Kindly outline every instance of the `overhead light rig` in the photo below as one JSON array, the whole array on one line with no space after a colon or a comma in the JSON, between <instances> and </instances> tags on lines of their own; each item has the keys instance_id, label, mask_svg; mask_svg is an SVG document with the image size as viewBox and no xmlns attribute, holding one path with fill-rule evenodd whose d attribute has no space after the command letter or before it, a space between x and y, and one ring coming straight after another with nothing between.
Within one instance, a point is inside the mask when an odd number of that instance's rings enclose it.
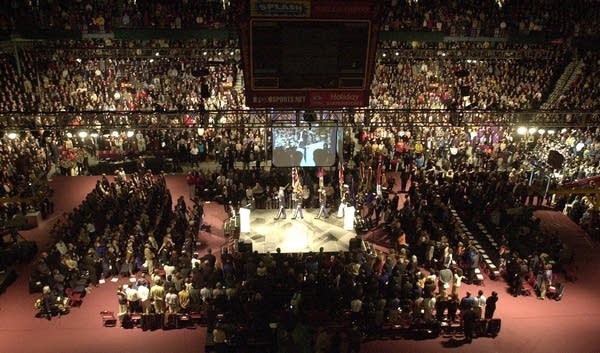
<instances>
[{"instance_id":1,"label":"overhead light rig","mask_svg":"<svg viewBox=\"0 0 600 353\"><path fill-rule=\"evenodd\" d=\"M43 129L50 130L73 129L93 129L116 128L141 129L235 128L260 128L285 125L293 126L299 123L298 116L302 117L309 113L311 117L310 123L314 125L334 125L342 127L361 127L366 128L416 126L443 127L462 126L508 126L521 125L541 127L565 127L569 128L590 127L600 127L600 112L564 111L544 111L540 110L520 111L443 110L385 109L374 109L353 108L349 109L323 110L276 109L220 110L166 112L141 111L131 112L98 111L43 113L0 113L0 129L9 130L28 130ZM300 124L307 123L301 119Z\"/></svg>"}]
</instances>

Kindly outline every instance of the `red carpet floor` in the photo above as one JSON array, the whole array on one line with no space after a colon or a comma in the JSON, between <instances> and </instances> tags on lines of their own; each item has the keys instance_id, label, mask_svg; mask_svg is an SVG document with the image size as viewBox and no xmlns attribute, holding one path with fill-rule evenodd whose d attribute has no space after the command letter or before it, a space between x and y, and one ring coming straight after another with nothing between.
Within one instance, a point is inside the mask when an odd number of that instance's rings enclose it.
<instances>
[{"instance_id":1,"label":"red carpet floor","mask_svg":"<svg viewBox=\"0 0 600 353\"><path fill-rule=\"evenodd\" d=\"M574 248L579 278L578 282L566 284L566 293L562 301L541 301L533 297L522 297L514 298L507 293L507 285L502 281L487 280L482 288L487 296L493 289L500 294L496 316L502 318L502 329L497 339L483 338L474 340L472 344L460 345L453 344L446 338L424 341L392 340L363 343L361 352L373 353L428 352L452 351L463 352L525 352L529 353L570 352L586 353L600 351L600 295L598 244L590 242L586 235L564 215L550 211L539 211L535 214L541 218L543 227L558 234ZM27 280L31 265L17 267L19 278L0 298L0 353L39 352L158 352L203 352L206 333L204 328L146 332L139 329L102 328L99 312L105 309L116 311L117 303L115 292L117 283L106 282L86 296L81 307L72 309L70 315L50 321L35 318L33 304L38 295L28 295ZM77 206L85 195L95 184L96 177L56 177L52 184L55 190L55 214L34 230L23 232L24 237L37 242L42 247L48 243L47 230L59 216ZM214 234L202 233L201 237L207 248L218 249L224 242L222 236L222 221L226 218L222 206L209 203L206 208L206 222L212 225ZM189 192L183 176L169 176L167 181L174 200L181 195L188 196ZM461 295L466 291L476 292L479 287L463 286Z\"/></svg>"}]
</instances>

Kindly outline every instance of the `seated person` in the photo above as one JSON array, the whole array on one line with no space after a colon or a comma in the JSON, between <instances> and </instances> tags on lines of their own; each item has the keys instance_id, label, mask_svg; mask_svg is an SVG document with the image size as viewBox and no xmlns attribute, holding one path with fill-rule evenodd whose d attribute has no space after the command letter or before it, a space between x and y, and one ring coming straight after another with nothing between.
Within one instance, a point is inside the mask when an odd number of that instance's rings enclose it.
<instances>
[{"instance_id":1,"label":"seated person","mask_svg":"<svg viewBox=\"0 0 600 353\"><path fill-rule=\"evenodd\" d=\"M68 306L67 304L68 298L64 297L65 298L59 297L51 290L49 286L44 286L42 290L42 294L40 298L36 300L35 307L38 311L36 317L45 317L50 321L53 315L63 315L68 313Z\"/></svg>"}]
</instances>

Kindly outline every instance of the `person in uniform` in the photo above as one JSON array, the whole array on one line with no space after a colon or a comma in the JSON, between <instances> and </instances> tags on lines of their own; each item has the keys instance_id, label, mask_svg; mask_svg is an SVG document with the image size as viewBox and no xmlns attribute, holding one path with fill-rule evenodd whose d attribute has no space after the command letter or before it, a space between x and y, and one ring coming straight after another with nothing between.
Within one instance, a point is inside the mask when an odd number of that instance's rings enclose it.
<instances>
[{"instance_id":1,"label":"person in uniform","mask_svg":"<svg viewBox=\"0 0 600 353\"><path fill-rule=\"evenodd\" d=\"M341 195L341 199L337 214L337 218L342 218L344 215L345 208L346 208L350 201L350 194L349 187L346 183L345 185L344 183L343 188Z\"/></svg>"},{"instance_id":2,"label":"person in uniform","mask_svg":"<svg viewBox=\"0 0 600 353\"><path fill-rule=\"evenodd\" d=\"M325 219L329 217L329 215L326 206L327 196L326 191L323 187L318 190L319 202L320 207L316 218L316 219L320 219L321 217L325 218Z\"/></svg>"},{"instance_id":3,"label":"person in uniform","mask_svg":"<svg viewBox=\"0 0 600 353\"><path fill-rule=\"evenodd\" d=\"M295 208L294 213L292 217L292 219L297 219L295 218L300 217L300 219L303 219L303 211L302 207L303 197L303 193L302 186L298 186L298 187L292 195L293 200L295 203Z\"/></svg>"},{"instance_id":4,"label":"person in uniform","mask_svg":"<svg viewBox=\"0 0 600 353\"><path fill-rule=\"evenodd\" d=\"M277 194L277 200L279 207L278 205L279 210L277 215L278 216L273 219L277 220L281 218L284 219L286 218L286 214L285 195L285 188L283 187L279 187L279 190Z\"/></svg>"}]
</instances>

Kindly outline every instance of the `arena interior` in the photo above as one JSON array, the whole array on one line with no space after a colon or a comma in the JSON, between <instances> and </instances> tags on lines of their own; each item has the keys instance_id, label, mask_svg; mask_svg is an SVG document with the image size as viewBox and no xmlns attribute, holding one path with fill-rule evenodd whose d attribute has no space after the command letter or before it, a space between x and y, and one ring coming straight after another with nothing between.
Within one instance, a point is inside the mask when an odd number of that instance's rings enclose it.
<instances>
[{"instance_id":1,"label":"arena interior","mask_svg":"<svg viewBox=\"0 0 600 353\"><path fill-rule=\"evenodd\" d=\"M599 245L600 237L600 53L598 0L31 0L0 0L0 332L1 352L241 352L279 353L424 352L597 352L600 346Z\"/></svg>"}]
</instances>

